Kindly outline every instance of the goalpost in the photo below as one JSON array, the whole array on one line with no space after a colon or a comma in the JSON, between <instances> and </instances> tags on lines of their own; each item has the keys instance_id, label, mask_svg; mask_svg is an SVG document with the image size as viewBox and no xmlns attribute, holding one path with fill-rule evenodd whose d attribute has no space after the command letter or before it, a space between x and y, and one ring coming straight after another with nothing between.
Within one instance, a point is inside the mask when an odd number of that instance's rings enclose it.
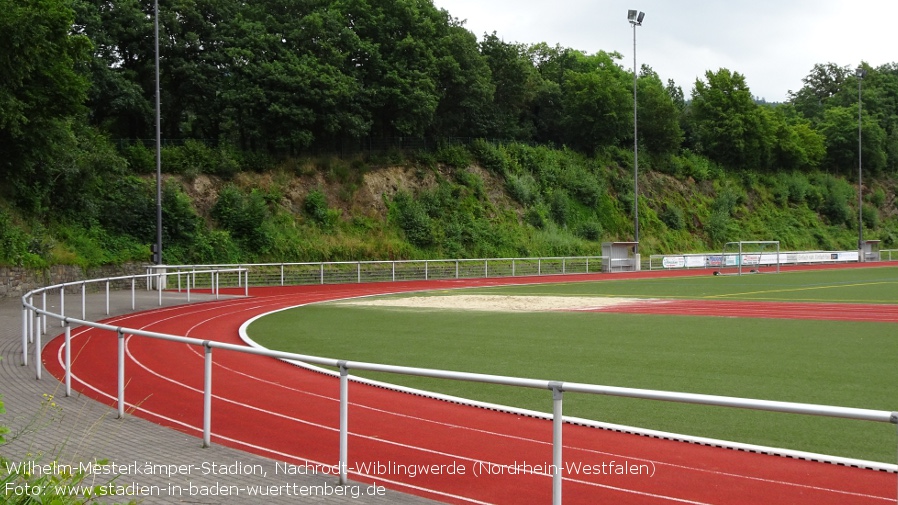
<instances>
[{"instance_id":1,"label":"goalpost","mask_svg":"<svg viewBox=\"0 0 898 505\"><path fill-rule=\"evenodd\" d=\"M780 241L739 241L737 242L729 242L724 245L719 261L719 270L715 271L713 275L741 275L745 273L759 273L763 271L770 273L779 273L782 260L780 253Z\"/></svg>"}]
</instances>

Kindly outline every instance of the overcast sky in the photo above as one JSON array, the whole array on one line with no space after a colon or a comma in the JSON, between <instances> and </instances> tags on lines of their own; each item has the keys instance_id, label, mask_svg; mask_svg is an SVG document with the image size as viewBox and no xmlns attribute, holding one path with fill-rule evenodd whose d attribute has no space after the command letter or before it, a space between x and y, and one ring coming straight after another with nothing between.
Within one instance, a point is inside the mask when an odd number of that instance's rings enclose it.
<instances>
[{"instance_id":1,"label":"overcast sky","mask_svg":"<svg viewBox=\"0 0 898 505\"><path fill-rule=\"evenodd\" d=\"M674 79L689 98L696 79L704 76L706 71L726 68L744 75L752 94L772 102L785 100L789 91L797 91L815 64L832 62L854 68L862 61L874 66L898 61L898 2L881 0L756 0L752 1L644 0L434 0L435 6L446 10L454 17L465 21L465 27L482 41L483 33L494 33L507 42L535 43L542 42L592 53L602 50L622 54L621 66L629 70L633 68L633 30L627 19L627 9L636 9L646 13L642 26L637 27L637 65L649 64L663 80Z\"/></svg>"}]
</instances>

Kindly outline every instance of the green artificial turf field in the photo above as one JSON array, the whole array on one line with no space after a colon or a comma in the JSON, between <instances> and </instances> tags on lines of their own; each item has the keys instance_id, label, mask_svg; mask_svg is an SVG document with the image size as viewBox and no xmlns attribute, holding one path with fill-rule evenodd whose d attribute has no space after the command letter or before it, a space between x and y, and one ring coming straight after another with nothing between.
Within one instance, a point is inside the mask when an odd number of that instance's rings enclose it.
<instances>
[{"instance_id":1,"label":"green artificial turf field","mask_svg":"<svg viewBox=\"0 0 898 505\"><path fill-rule=\"evenodd\" d=\"M272 314L254 322L247 331L254 340L272 349L351 360L607 385L890 410L898 410L898 344L895 324L771 319L621 314L593 312L536 312L526 313L369 307L337 303L310 305ZM569 393L565 395L564 414L602 421L729 440L889 462L896 462L895 425ZM856 268L757 275L620 280L513 286L430 292L426 295L482 294L802 301L898 304L898 268ZM551 392L545 391L374 373L358 373L366 377L473 399L551 412Z\"/></svg>"}]
</instances>

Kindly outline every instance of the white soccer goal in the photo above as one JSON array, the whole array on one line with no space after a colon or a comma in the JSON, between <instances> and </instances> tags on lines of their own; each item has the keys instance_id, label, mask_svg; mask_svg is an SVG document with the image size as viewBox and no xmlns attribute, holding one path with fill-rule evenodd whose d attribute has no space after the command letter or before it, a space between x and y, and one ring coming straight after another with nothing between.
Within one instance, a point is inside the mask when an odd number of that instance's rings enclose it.
<instances>
[{"instance_id":1,"label":"white soccer goal","mask_svg":"<svg viewBox=\"0 0 898 505\"><path fill-rule=\"evenodd\" d=\"M714 271L714 275L741 275L745 273L758 273L762 272L779 273L782 260L780 253L780 241L739 241L726 243L719 258L719 270Z\"/></svg>"}]
</instances>

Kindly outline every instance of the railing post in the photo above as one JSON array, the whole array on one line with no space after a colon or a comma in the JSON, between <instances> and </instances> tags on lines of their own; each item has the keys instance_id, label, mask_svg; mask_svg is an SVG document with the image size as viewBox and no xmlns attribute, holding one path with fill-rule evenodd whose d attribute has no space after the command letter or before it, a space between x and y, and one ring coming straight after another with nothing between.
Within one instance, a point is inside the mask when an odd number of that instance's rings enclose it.
<instances>
[{"instance_id":1,"label":"railing post","mask_svg":"<svg viewBox=\"0 0 898 505\"><path fill-rule=\"evenodd\" d=\"M339 463L339 481L340 485L347 485L348 453L348 371L345 361L339 361L340 379L340 408Z\"/></svg>"},{"instance_id":2,"label":"railing post","mask_svg":"<svg viewBox=\"0 0 898 505\"><path fill-rule=\"evenodd\" d=\"M71 326L66 319L64 320L65 334L65 351L64 355L65 367L65 397L71 397Z\"/></svg>"},{"instance_id":3,"label":"railing post","mask_svg":"<svg viewBox=\"0 0 898 505\"><path fill-rule=\"evenodd\" d=\"M280 285L283 286L285 285L285 269L284 264L280 264Z\"/></svg>"},{"instance_id":4,"label":"railing post","mask_svg":"<svg viewBox=\"0 0 898 505\"><path fill-rule=\"evenodd\" d=\"M538 275L541 275L541 258L538 258Z\"/></svg>"},{"instance_id":5,"label":"railing post","mask_svg":"<svg viewBox=\"0 0 898 505\"><path fill-rule=\"evenodd\" d=\"M456 259L455 264L455 278L458 279L459 277L459 260Z\"/></svg>"},{"instance_id":6,"label":"railing post","mask_svg":"<svg viewBox=\"0 0 898 505\"><path fill-rule=\"evenodd\" d=\"M131 281L131 308L132 310L136 310L136 278L132 276Z\"/></svg>"},{"instance_id":7,"label":"railing post","mask_svg":"<svg viewBox=\"0 0 898 505\"><path fill-rule=\"evenodd\" d=\"M392 281L395 282L396 278L395 271L396 265L395 261L392 261L391 263Z\"/></svg>"},{"instance_id":8,"label":"railing post","mask_svg":"<svg viewBox=\"0 0 898 505\"><path fill-rule=\"evenodd\" d=\"M247 297L249 296L248 292L249 288L249 284L250 282L248 277L249 273L248 268L246 271L246 281L244 287L244 296Z\"/></svg>"},{"instance_id":9,"label":"railing post","mask_svg":"<svg viewBox=\"0 0 898 505\"><path fill-rule=\"evenodd\" d=\"M488 261L486 258L484 261L484 278L488 278L489 277L488 268Z\"/></svg>"},{"instance_id":10,"label":"railing post","mask_svg":"<svg viewBox=\"0 0 898 505\"><path fill-rule=\"evenodd\" d=\"M425 272L425 279L423 280L429 280L429 264L427 260L424 260Z\"/></svg>"},{"instance_id":11,"label":"railing post","mask_svg":"<svg viewBox=\"0 0 898 505\"><path fill-rule=\"evenodd\" d=\"M34 340L34 321L35 317L32 311L27 312L27 325L26 330L28 337L28 342L33 344ZM28 301L29 305L33 306L33 297L29 297Z\"/></svg>"},{"instance_id":12,"label":"railing post","mask_svg":"<svg viewBox=\"0 0 898 505\"><path fill-rule=\"evenodd\" d=\"M22 321L22 352L23 366L28 366L28 326L29 314L28 309L24 302L24 298L23 298Z\"/></svg>"},{"instance_id":13,"label":"railing post","mask_svg":"<svg viewBox=\"0 0 898 505\"><path fill-rule=\"evenodd\" d=\"M105 283L106 301L106 309L105 314L108 316L110 313L110 281L107 279Z\"/></svg>"},{"instance_id":14,"label":"railing post","mask_svg":"<svg viewBox=\"0 0 898 505\"><path fill-rule=\"evenodd\" d=\"M212 384L212 348L209 341L204 341L204 382L203 405L203 448L211 447L211 396Z\"/></svg>"},{"instance_id":15,"label":"railing post","mask_svg":"<svg viewBox=\"0 0 898 505\"><path fill-rule=\"evenodd\" d=\"M47 309L47 295L46 291L42 291L42 307L45 312L41 317L42 321L42 330L45 334L47 331L47 317L46 313Z\"/></svg>"},{"instance_id":16,"label":"railing post","mask_svg":"<svg viewBox=\"0 0 898 505\"><path fill-rule=\"evenodd\" d=\"M118 341L118 368L117 372L118 396L117 402L118 404L118 418L123 420L125 413L125 340L123 331L120 327L117 331Z\"/></svg>"},{"instance_id":17,"label":"railing post","mask_svg":"<svg viewBox=\"0 0 898 505\"><path fill-rule=\"evenodd\" d=\"M320 284L324 285L324 264L322 263L320 263Z\"/></svg>"},{"instance_id":18,"label":"railing post","mask_svg":"<svg viewBox=\"0 0 898 505\"><path fill-rule=\"evenodd\" d=\"M83 320L86 320L86 282L82 282L81 289L81 315Z\"/></svg>"},{"instance_id":19,"label":"railing post","mask_svg":"<svg viewBox=\"0 0 898 505\"><path fill-rule=\"evenodd\" d=\"M41 351L42 346L41 343L41 332L37 330L34 334L34 360L36 371L36 379L40 381L42 372ZM34 325L37 326L40 324L39 317L36 311L34 313ZM32 303L33 306L33 300Z\"/></svg>"},{"instance_id":20,"label":"railing post","mask_svg":"<svg viewBox=\"0 0 898 505\"><path fill-rule=\"evenodd\" d=\"M162 290L163 292L162 283L162 274L157 272L156 277L156 286L158 294L158 304L160 307L163 305L162 300Z\"/></svg>"},{"instance_id":21,"label":"railing post","mask_svg":"<svg viewBox=\"0 0 898 505\"><path fill-rule=\"evenodd\" d=\"M563 463L562 452L563 447L562 438L563 414L562 412L563 384L559 382L552 382L550 386L553 396L553 501L553 505L562 505L562 467Z\"/></svg>"},{"instance_id":22,"label":"railing post","mask_svg":"<svg viewBox=\"0 0 898 505\"><path fill-rule=\"evenodd\" d=\"M63 286L61 287L60 288L60 314L65 317L65 287ZM61 326L64 323L60 322Z\"/></svg>"},{"instance_id":23,"label":"railing post","mask_svg":"<svg viewBox=\"0 0 898 505\"><path fill-rule=\"evenodd\" d=\"M361 283L361 261L357 262L357 283Z\"/></svg>"},{"instance_id":24,"label":"railing post","mask_svg":"<svg viewBox=\"0 0 898 505\"><path fill-rule=\"evenodd\" d=\"M512 277L516 276L516 260L514 259L512 259Z\"/></svg>"},{"instance_id":25,"label":"railing post","mask_svg":"<svg viewBox=\"0 0 898 505\"><path fill-rule=\"evenodd\" d=\"M41 324L41 317L38 310L33 311L33 316L32 327L33 337L37 335L42 335L40 330ZM35 304L33 295L30 302L32 306Z\"/></svg>"}]
</instances>

